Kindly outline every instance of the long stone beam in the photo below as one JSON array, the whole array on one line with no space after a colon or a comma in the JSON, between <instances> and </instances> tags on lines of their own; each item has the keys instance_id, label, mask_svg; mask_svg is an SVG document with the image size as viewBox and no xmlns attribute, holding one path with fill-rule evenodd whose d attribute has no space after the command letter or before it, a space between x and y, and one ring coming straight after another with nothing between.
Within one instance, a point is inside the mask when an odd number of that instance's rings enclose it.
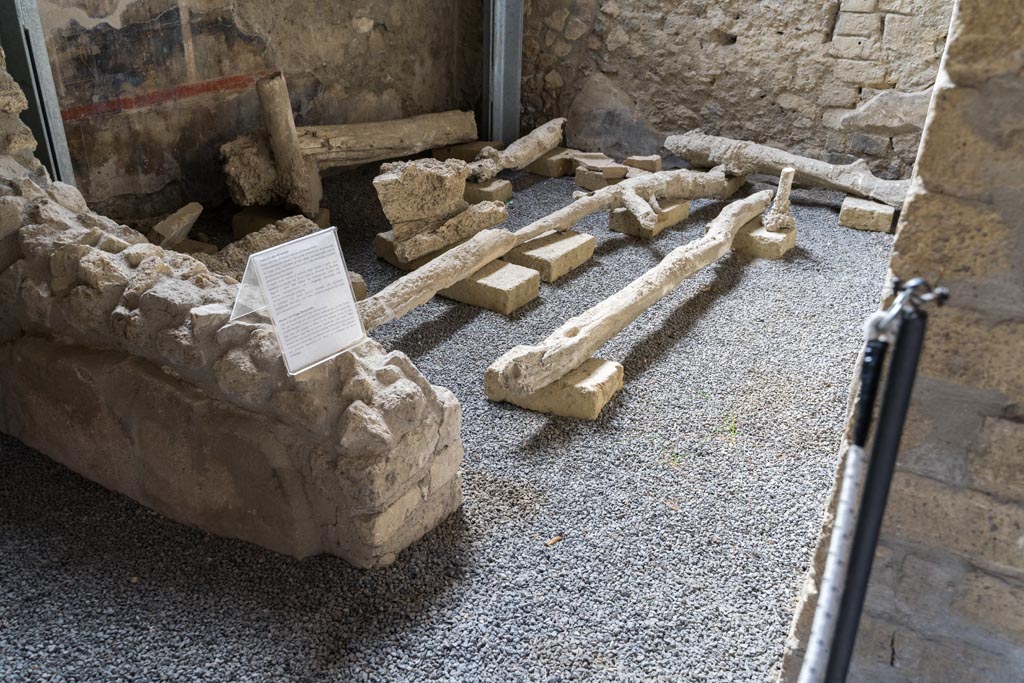
<instances>
[{"instance_id":1,"label":"long stone beam","mask_svg":"<svg viewBox=\"0 0 1024 683\"><path fill-rule=\"evenodd\" d=\"M627 180L575 200L568 205L514 232L502 229L484 230L466 242L444 253L420 268L400 278L376 294L358 303L361 319L367 332L401 316L429 300L438 292L454 285L521 244L548 232L568 230L588 215L625 205L623 197L630 197L650 207L640 196L666 198L724 197L735 189L737 179L731 179L719 173L702 173L681 169L655 173Z\"/></svg>"},{"instance_id":2,"label":"long stone beam","mask_svg":"<svg viewBox=\"0 0 1024 683\"><path fill-rule=\"evenodd\" d=\"M526 397L566 375L595 354L601 346L616 335L656 302L672 291L683 281L729 252L739 229L767 209L773 195L772 191L765 190L730 204L710 223L704 236L669 252L661 262L615 294L565 323L540 344L516 346L494 362L485 373L485 393L493 400L503 400L509 396Z\"/></svg>"},{"instance_id":3,"label":"long stone beam","mask_svg":"<svg viewBox=\"0 0 1024 683\"><path fill-rule=\"evenodd\" d=\"M863 159L844 165L836 165L786 152L782 150L748 141L741 141L692 131L685 134L670 136L665 140L665 147L681 158L695 165L710 167L722 165L728 173L743 175L757 172L779 175L785 167L795 168L797 181L839 190L878 201L900 209L909 189L910 180L887 180L874 176Z\"/></svg>"}]
</instances>

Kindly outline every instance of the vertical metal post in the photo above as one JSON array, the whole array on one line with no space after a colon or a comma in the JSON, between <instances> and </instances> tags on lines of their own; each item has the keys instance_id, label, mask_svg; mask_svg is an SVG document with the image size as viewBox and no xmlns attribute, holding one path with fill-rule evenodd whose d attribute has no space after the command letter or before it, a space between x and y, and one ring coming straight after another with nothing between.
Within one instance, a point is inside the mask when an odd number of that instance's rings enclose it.
<instances>
[{"instance_id":1,"label":"vertical metal post","mask_svg":"<svg viewBox=\"0 0 1024 683\"><path fill-rule=\"evenodd\" d=\"M31 130L38 143L36 155L46 167L53 179L74 185L74 175L37 5L34 0L0 0L0 43L6 54L8 70L24 92L29 104L28 110L22 114L22 118Z\"/></svg>"},{"instance_id":2,"label":"vertical metal post","mask_svg":"<svg viewBox=\"0 0 1024 683\"><path fill-rule=\"evenodd\" d=\"M520 136L520 104L523 22L523 0L488 0L485 4L484 50L486 72L484 77L483 138L511 143Z\"/></svg>"}]
</instances>

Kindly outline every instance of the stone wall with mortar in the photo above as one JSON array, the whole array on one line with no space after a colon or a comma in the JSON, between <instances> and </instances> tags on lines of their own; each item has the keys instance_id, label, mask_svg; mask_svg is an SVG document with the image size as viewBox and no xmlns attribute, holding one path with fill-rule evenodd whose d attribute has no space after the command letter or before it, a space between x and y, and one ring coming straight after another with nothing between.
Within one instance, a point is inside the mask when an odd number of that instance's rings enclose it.
<instances>
[{"instance_id":1,"label":"stone wall with mortar","mask_svg":"<svg viewBox=\"0 0 1024 683\"><path fill-rule=\"evenodd\" d=\"M39 7L79 187L97 211L124 219L167 213L192 200L208 201L226 196L218 158L218 146L261 123L254 82L263 72L280 66L287 76L298 125L310 125L384 120L455 108L472 110L479 105L482 5L476 0L357 1L340 3L303 0L288 2L217 0L40 0Z\"/></svg>"},{"instance_id":2,"label":"stone wall with mortar","mask_svg":"<svg viewBox=\"0 0 1024 683\"><path fill-rule=\"evenodd\" d=\"M782 0L665 1L661 0L526 0L523 76L524 130L555 116L569 116L569 145L620 155L656 152L665 134L703 128L706 132L771 144L840 164L864 157L877 175L893 178L910 176L931 88L945 40L952 0Z\"/></svg>"},{"instance_id":3,"label":"stone wall with mortar","mask_svg":"<svg viewBox=\"0 0 1024 683\"><path fill-rule=\"evenodd\" d=\"M931 312L925 348L895 475L849 680L868 683L923 683L935 681L979 681L1005 683L1020 681L1024 670L1024 116L1024 5L1018 0L962 0L954 13L949 43L933 98L910 194L904 207L895 243L891 270L902 279L920 275L951 289L950 304ZM809 611L797 617L785 664L785 680L796 680L799 654L810 623Z\"/></svg>"}]
</instances>

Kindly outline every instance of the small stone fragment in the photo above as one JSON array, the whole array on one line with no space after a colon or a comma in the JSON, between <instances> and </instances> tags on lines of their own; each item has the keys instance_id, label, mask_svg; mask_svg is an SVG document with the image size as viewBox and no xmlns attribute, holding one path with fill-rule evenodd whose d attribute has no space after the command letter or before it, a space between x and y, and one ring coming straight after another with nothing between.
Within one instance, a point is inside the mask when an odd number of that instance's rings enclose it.
<instances>
[{"instance_id":1,"label":"small stone fragment","mask_svg":"<svg viewBox=\"0 0 1024 683\"><path fill-rule=\"evenodd\" d=\"M158 235L160 240L159 244L163 247L172 247L185 238L204 208L198 202L193 202L186 205L160 222L153 228L153 232Z\"/></svg>"}]
</instances>

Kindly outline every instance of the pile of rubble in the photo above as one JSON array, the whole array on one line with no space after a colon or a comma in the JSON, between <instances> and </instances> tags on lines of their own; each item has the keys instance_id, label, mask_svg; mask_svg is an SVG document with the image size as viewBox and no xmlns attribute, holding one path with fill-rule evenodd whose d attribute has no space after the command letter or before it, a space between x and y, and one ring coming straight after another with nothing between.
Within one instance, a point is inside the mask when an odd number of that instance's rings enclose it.
<instances>
[{"instance_id":1,"label":"pile of rubble","mask_svg":"<svg viewBox=\"0 0 1024 683\"><path fill-rule=\"evenodd\" d=\"M460 404L448 390L430 384L402 352L387 352L372 339L300 376L287 376L272 325L257 315L230 323L239 267L261 239L283 240L318 228L305 218L289 219L253 235L249 243L211 255L178 253L152 242L135 230L92 212L76 188L51 180L33 155L34 141L17 116L28 105L6 70L0 53L0 407L0 428L100 484L123 493L173 519L300 557L329 552L363 567L387 565L404 548L437 525L461 504ZM161 242L181 236L187 216L155 231Z\"/></svg>"}]
</instances>

